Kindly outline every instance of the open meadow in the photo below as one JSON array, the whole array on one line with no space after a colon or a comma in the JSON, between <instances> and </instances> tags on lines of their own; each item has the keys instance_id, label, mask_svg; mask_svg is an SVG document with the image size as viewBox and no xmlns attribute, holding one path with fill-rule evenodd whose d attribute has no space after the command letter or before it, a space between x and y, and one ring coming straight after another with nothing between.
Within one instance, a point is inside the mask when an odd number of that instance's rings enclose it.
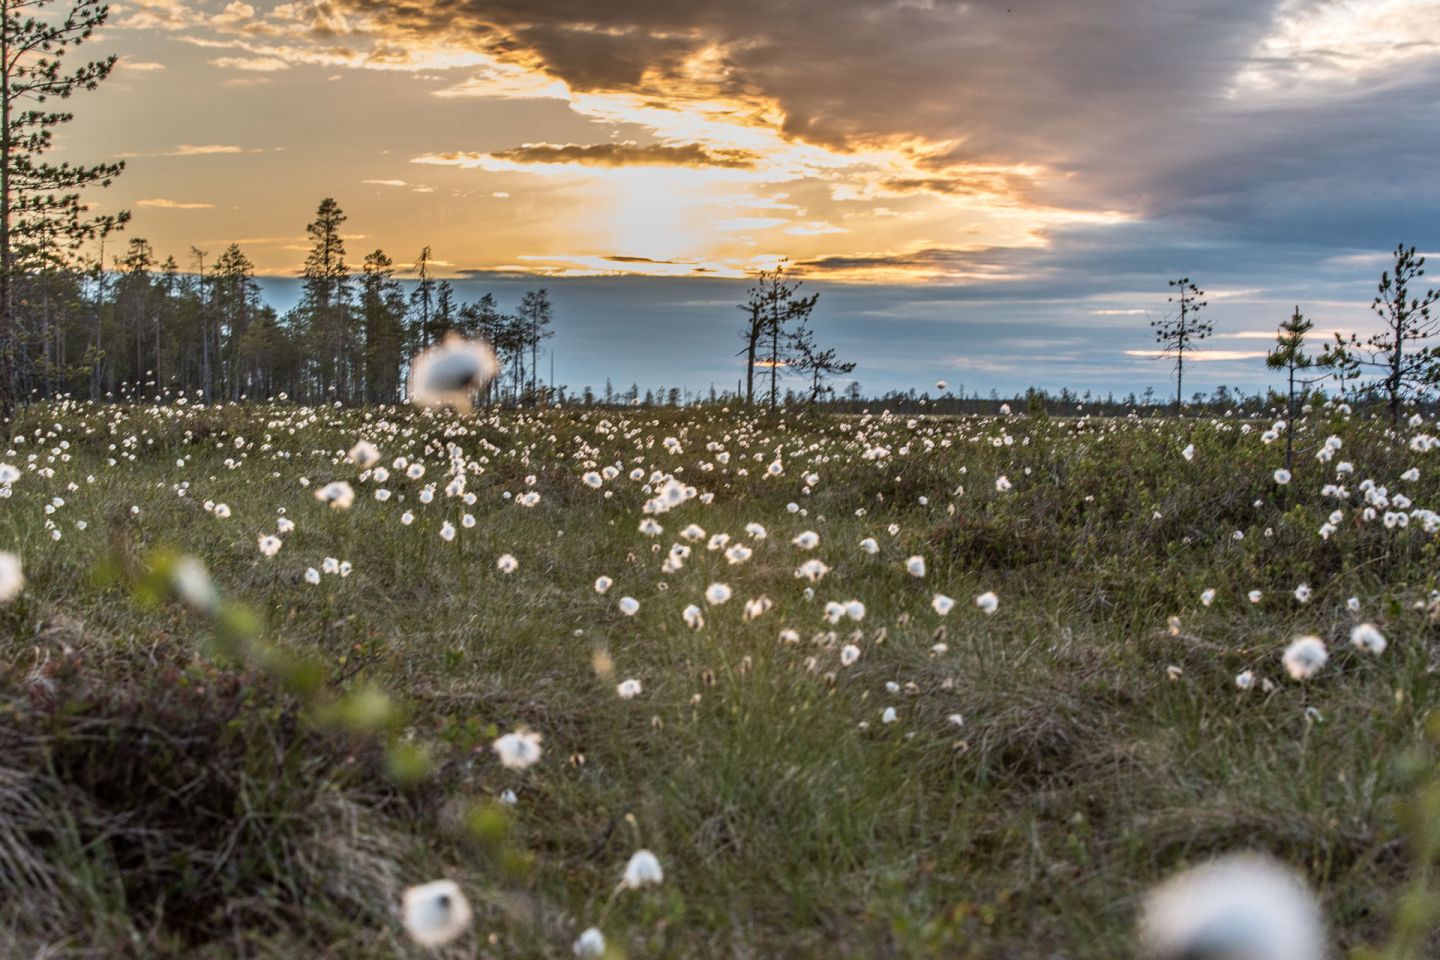
<instances>
[{"instance_id":1,"label":"open meadow","mask_svg":"<svg viewBox=\"0 0 1440 960\"><path fill-rule=\"evenodd\" d=\"M1096 958L1133 955L1137 909L1147 888L1214 854L1261 849L1301 871L1319 894L1337 953L1392 936L1403 892L1421 878L1405 811L1431 772L1425 729L1438 704L1436 543L1440 482L1433 421L1372 419L1319 403L1295 424L1292 472L1271 409L1176 418L941 417L686 409L568 408L533 413L168 402L153 404L40 403L11 422L0 460L0 545L24 565L3 571L3 682L0 686L0 927L7 956L597 957L596 927L612 957L867 957ZM406 933L403 890L451 879L474 914L435 954Z\"/></svg>"}]
</instances>

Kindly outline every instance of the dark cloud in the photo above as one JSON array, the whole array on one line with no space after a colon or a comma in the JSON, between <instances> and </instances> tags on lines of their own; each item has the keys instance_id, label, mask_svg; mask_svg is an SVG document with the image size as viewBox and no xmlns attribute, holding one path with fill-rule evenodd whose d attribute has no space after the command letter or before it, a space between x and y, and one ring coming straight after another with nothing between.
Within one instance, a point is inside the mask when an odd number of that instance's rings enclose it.
<instances>
[{"instance_id":1,"label":"dark cloud","mask_svg":"<svg viewBox=\"0 0 1440 960\"><path fill-rule=\"evenodd\" d=\"M573 163L612 167L643 165L710 166L729 168L750 168L758 158L748 151L708 149L697 143L674 145L655 144L643 145L632 142L579 145L531 144L492 153L492 158L525 164Z\"/></svg>"},{"instance_id":2,"label":"dark cloud","mask_svg":"<svg viewBox=\"0 0 1440 960\"><path fill-rule=\"evenodd\" d=\"M1175 223L1221 222L1274 237L1306 231L1316 216L1338 243L1364 219L1363 210L1379 193L1379 233L1403 232L1419 243L1436 236L1440 199L1430 160L1440 148L1440 88L1433 67L1402 67L1397 74L1320 86L1305 71L1340 64L1333 50L1302 51L1287 60L1258 54L1259 45L1297 5L1276 0L1092 0L792 0L781 5L753 0L336 0L336 8L376 17L398 36L449 39L527 63L580 89L632 92L663 102L716 94L779 104L787 135L839 148L919 137L946 148L921 160L934 176L893 182L891 189L952 194L991 193L1072 208L1115 209L1146 217L1173 216ZM1059 174L1044 181L974 174L974 164L1034 164ZM1246 70L1268 71L1286 95L1270 98L1237 84ZM703 50L710 68L699 73L683 65Z\"/></svg>"}]
</instances>

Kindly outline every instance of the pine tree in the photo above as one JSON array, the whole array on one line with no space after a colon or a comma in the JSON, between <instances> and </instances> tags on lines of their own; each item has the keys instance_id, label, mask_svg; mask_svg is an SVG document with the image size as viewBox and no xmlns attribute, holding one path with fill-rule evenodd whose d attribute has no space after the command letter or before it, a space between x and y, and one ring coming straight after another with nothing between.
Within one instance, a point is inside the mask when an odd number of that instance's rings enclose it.
<instances>
[{"instance_id":1,"label":"pine tree","mask_svg":"<svg viewBox=\"0 0 1440 960\"><path fill-rule=\"evenodd\" d=\"M1157 342L1162 346L1165 356L1174 358L1177 381L1176 412L1180 415L1183 398L1183 369L1185 353L1192 349L1192 343L1209 337L1213 330L1209 323L1199 320L1198 313L1209 303L1200 299L1205 293L1186 277L1169 281L1170 287L1175 288L1178 295L1167 298L1170 302L1179 304L1177 313L1161 320L1152 320L1151 324L1155 331Z\"/></svg>"},{"instance_id":2,"label":"pine tree","mask_svg":"<svg viewBox=\"0 0 1440 960\"><path fill-rule=\"evenodd\" d=\"M1276 347L1267 355L1266 362L1268 368L1287 371L1288 379L1286 429L1286 449L1285 466L1287 470L1293 468L1293 438L1297 396L1296 392L1297 372L1311 368L1315 360L1304 352L1305 335L1313 328L1313 323L1302 315L1297 304L1291 317L1281 325L1277 334ZM1301 378L1300 383L1303 391L1308 381Z\"/></svg>"},{"instance_id":3,"label":"pine tree","mask_svg":"<svg viewBox=\"0 0 1440 960\"><path fill-rule=\"evenodd\" d=\"M47 163L40 159L53 145L54 128L74 118L70 113L52 111L47 105L53 99L67 99L76 92L94 90L113 70L115 55L68 69L67 54L86 41L108 19L108 7L97 0L75 0L61 17L43 15L52 0L0 0L0 416L9 416L16 403L17 287L43 264L58 266L72 259L83 242L128 220L125 213L89 219L79 191L90 185L107 186L123 169L123 162L83 166Z\"/></svg>"},{"instance_id":4,"label":"pine tree","mask_svg":"<svg viewBox=\"0 0 1440 960\"><path fill-rule=\"evenodd\" d=\"M840 362L834 348L822 350L816 345L811 327L803 323L790 337L790 366L798 373L811 379L809 402L813 404L818 401L828 379L852 372L857 364L853 362Z\"/></svg>"},{"instance_id":5,"label":"pine tree","mask_svg":"<svg viewBox=\"0 0 1440 960\"><path fill-rule=\"evenodd\" d=\"M412 319L411 324L413 347L416 351L425 349L438 339L434 328L432 315L435 297L435 281L430 270L432 260L431 249L427 244L421 251L413 266L417 279L416 288L411 292L410 301Z\"/></svg>"},{"instance_id":6,"label":"pine tree","mask_svg":"<svg viewBox=\"0 0 1440 960\"><path fill-rule=\"evenodd\" d=\"M318 208L316 218L306 229L314 245L305 262L303 292L297 318L303 326L302 336L309 344L317 388L321 399L350 400L355 356L363 351L351 335L352 315L351 276L345 260L345 250L340 228L347 218L333 198L325 198Z\"/></svg>"},{"instance_id":7,"label":"pine tree","mask_svg":"<svg viewBox=\"0 0 1440 960\"><path fill-rule=\"evenodd\" d=\"M365 341L365 396L368 403L396 403L400 393L400 369L403 361L405 304L401 285L394 278L394 262L379 249L366 256L362 272L359 308Z\"/></svg>"},{"instance_id":8,"label":"pine tree","mask_svg":"<svg viewBox=\"0 0 1440 960\"><path fill-rule=\"evenodd\" d=\"M538 355L541 341L554 335L548 328L552 320L553 310L546 289L542 288L536 291L527 291L522 299L518 314L520 325L519 333L522 352L527 346L530 354L530 378L529 389L532 402L538 401Z\"/></svg>"},{"instance_id":9,"label":"pine tree","mask_svg":"<svg viewBox=\"0 0 1440 960\"><path fill-rule=\"evenodd\" d=\"M1412 283L1424 274L1425 258L1416 255L1416 248L1401 244L1396 247L1394 274L1384 271L1371 307L1384 323L1383 330L1361 341L1353 333L1348 340L1336 334L1334 343L1327 346L1320 360L1321 365L1335 369L1343 382L1362 376L1367 369L1382 374L1378 386L1385 393L1391 426L1398 425L1402 400L1424 398L1440 381L1440 346L1422 346L1423 342L1440 333L1440 318L1431 317L1431 307L1440 297L1440 292L1432 289L1419 296L1412 296L1410 289Z\"/></svg>"}]
</instances>

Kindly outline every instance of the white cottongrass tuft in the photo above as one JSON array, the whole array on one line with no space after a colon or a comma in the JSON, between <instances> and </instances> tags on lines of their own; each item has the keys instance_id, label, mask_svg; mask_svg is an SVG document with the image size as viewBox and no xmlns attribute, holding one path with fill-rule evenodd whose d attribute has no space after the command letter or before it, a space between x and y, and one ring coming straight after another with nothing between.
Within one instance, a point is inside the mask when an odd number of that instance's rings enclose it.
<instances>
[{"instance_id":1,"label":"white cottongrass tuft","mask_svg":"<svg viewBox=\"0 0 1440 960\"><path fill-rule=\"evenodd\" d=\"M381 453L376 445L363 439L358 441L350 450L347 455L349 460L362 470L371 468L378 464L381 458Z\"/></svg>"},{"instance_id":2,"label":"white cottongrass tuft","mask_svg":"<svg viewBox=\"0 0 1440 960\"><path fill-rule=\"evenodd\" d=\"M635 852L627 863L622 879L623 888L637 889L662 884L664 877L663 869L656 856L648 850L642 849Z\"/></svg>"},{"instance_id":3,"label":"white cottongrass tuft","mask_svg":"<svg viewBox=\"0 0 1440 960\"><path fill-rule=\"evenodd\" d=\"M572 946L573 953L580 960L598 960L604 956L606 949L605 939L601 931L595 927L590 927L580 934Z\"/></svg>"},{"instance_id":4,"label":"white cottongrass tuft","mask_svg":"<svg viewBox=\"0 0 1440 960\"><path fill-rule=\"evenodd\" d=\"M792 543L799 548L806 550L814 549L818 544L820 539L819 534L813 531L804 531L792 539Z\"/></svg>"},{"instance_id":5,"label":"white cottongrass tuft","mask_svg":"<svg viewBox=\"0 0 1440 960\"><path fill-rule=\"evenodd\" d=\"M283 544L280 538L275 535L260 535L258 539L258 549L265 557L273 557L278 553Z\"/></svg>"},{"instance_id":6,"label":"white cottongrass tuft","mask_svg":"<svg viewBox=\"0 0 1440 960\"><path fill-rule=\"evenodd\" d=\"M1319 906L1303 880L1292 871L1267 857L1242 853L1211 861L1181 873L1150 892L1143 903L1139 924L1142 956L1156 960L1180 960L1186 958L1241 958L1245 960L1321 960L1326 955L1324 930Z\"/></svg>"},{"instance_id":7,"label":"white cottongrass tuft","mask_svg":"<svg viewBox=\"0 0 1440 960\"><path fill-rule=\"evenodd\" d=\"M712 583L705 589L705 598L710 605L719 605L728 601L733 595L730 587L725 583Z\"/></svg>"},{"instance_id":8,"label":"white cottongrass tuft","mask_svg":"<svg viewBox=\"0 0 1440 960\"><path fill-rule=\"evenodd\" d=\"M314 490L314 494L317 499L328 504L333 509L349 509L354 502L355 494L353 489L349 483L342 481L335 481Z\"/></svg>"},{"instance_id":9,"label":"white cottongrass tuft","mask_svg":"<svg viewBox=\"0 0 1440 960\"><path fill-rule=\"evenodd\" d=\"M1291 472L1284 468L1280 468L1274 471L1273 478L1276 484L1281 485L1287 485L1291 482L1292 476Z\"/></svg>"},{"instance_id":10,"label":"white cottongrass tuft","mask_svg":"<svg viewBox=\"0 0 1440 960\"><path fill-rule=\"evenodd\" d=\"M905 564L908 573L917 578L923 578L926 573L926 563L923 556L916 555L908 558Z\"/></svg>"},{"instance_id":11,"label":"white cottongrass tuft","mask_svg":"<svg viewBox=\"0 0 1440 960\"><path fill-rule=\"evenodd\" d=\"M942 616L947 615L953 609L955 602L952 598L942 594L935 594L932 600L932 607L936 613Z\"/></svg>"},{"instance_id":12,"label":"white cottongrass tuft","mask_svg":"<svg viewBox=\"0 0 1440 960\"><path fill-rule=\"evenodd\" d=\"M492 744L492 748L504 767L512 769L525 769L539 761L543 751L541 745L542 735L532 731L519 730L499 737Z\"/></svg>"},{"instance_id":13,"label":"white cottongrass tuft","mask_svg":"<svg viewBox=\"0 0 1440 960\"><path fill-rule=\"evenodd\" d=\"M418 886L411 887L404 891L402 899L402 914L404 926L412 939L421 946L436 947L449 943L463 934L471 924L472 912L467 900L453 881L441 880Z\"/></svg>"},{"instance_id":14,"label":"white cottongrass tuft","mask_svg":"<svg viewBox=\"0 0 1440 960\"><path fill-rule=\"evenodd\" d=\"M999 603L998 596L993 592L987 592L980 595L975 598L975 603L985 614L989 615L993 614L997 611Z\"/></svg>"},{"instance_id":15,"label":"white cottongrass tuft","mask_svg":"<svg viewBox=\"0 0 1440 960\"><path fill-rule=\"evenodd\" d=\"M1388 641L1373 623L1366 622L1357 625L1352 629L1350 637L1351 644L1359 651L1375 655L1383 654L1388 645Z\"/></svg>"},{"instance_id":16,"label":"white cottongrass tuft","mask_svg":"<svg viewBox=\"0 0 1440 960\"><path fill-rule=\"evenodd\" d=\"M597 594L604 595L613 585L613 579L607 576L601 575L594 581L594 589Z\"/></svg>"},{"instance_id":17,"label":"white cottongrass tuft","mask_svg":"<svg viewBox=\"0 0 1440 960\"><path fill-rule=\"evenodd\" d=\"M627 616L634 616L638 611L640 607L639 601L632 597L627 596L619 598L618 607L621 613Z\"/></svg>"},{"instance_id":18,"label":"white cottongrass tuft","mask_svg":"<svg viewBox=\"0 0 1440 960\"><path fill-rule=\"evenodd\" d=\"M412 362L408 388L408 400L413 404L430 407L449 406L464 412L471 408L474 393L499 374L499 364L490 345L480 340L467 340L452 331L441 343L422 352Z\"/></svg>"},{"instance_id":19,"label":"white cottongrass tuft","mask_svg":"<svg viewBox=\"0 0 1440 960\"><path fill-rule=\"evenodd\" d=\"M518 567L518 561L513 555L506 553L497 558L496 565L497 569L501 572L507 574L513 573Z\"/></svg>"},{"instance_id":20,"label":"white cottongrass tuft","mask_svg":"<svg viewBox=\"0 0 1440 960\"><path fill-rule=\"evenodd\" d=\"M631 678L625 680L617 685L617 694L621 700L628 700L632 699L641 693L643 689L641 682L637 679Z\"/></svg>"},{"instance_id":21,"label":"white cottongrass tuft","mask_svg":"<svg viewBox=\"0 0 1440 960\"><path fill-rule=\"evenodd\" d=\"M1315 636L1306 636L1297 637L1286 648L1282 655L1282 661L1291 677L1296 680L1307 680L1314 676L1328 661L1328 652L1322 640Z\"/></svg>"},{"instance_id":22,"label":"white cottongrass tuft","mask_svg":"<svg viewBox=\"0 0 1440 960\"><path fill-rule=\"evenodd\" d=\"M0 551L0 604L8 603L14 600L22 591L25 581L21 558L16 554L6 551Z\"/></svg>"}]
</instances>

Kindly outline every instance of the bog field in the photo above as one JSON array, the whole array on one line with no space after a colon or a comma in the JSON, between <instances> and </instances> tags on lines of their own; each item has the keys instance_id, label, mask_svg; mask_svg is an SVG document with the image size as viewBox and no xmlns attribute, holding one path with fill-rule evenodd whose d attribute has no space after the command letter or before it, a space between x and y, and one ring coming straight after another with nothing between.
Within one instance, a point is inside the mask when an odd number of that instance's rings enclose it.
<instances>
[{"instance_id":1,"label":"bog field","mask_svg":"<svg viewBox=\"0 0 1440 960\"><path fill-rule=\"evenodd\" d=\"M1434 951L1431 859L1440 829L1432 735L1438 701L1440 426L1317 404L1286 430L1273 409L1175 417L934 416L644 408L456 413L412 409L167 403L43 404L23 410L0 445L3 675L0 691L0 936L4 955L58 957L844 957L1109 958L1133 955L1146 890L1215 855L1260 850L1299 872L1317 893L1336 957L1368 945L1406 958Z\"/></svg>"}]
</instances>

